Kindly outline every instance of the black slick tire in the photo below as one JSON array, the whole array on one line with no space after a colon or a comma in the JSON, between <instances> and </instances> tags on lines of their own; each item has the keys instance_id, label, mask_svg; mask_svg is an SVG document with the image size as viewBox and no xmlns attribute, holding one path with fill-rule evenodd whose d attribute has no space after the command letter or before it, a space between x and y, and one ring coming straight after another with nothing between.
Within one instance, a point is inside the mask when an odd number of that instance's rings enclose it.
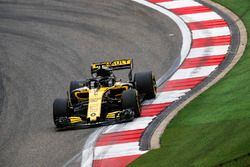
<instances>
[{"instance_id":1,"label":"black slick tire","mask_svg":"<svg viewBox=\"0 0 250 167\"><path fill-rule=\"evenodd\" d=\"M131 89L124 91L122 94L122 108L125 109L132 109L135 113L135 117L139 117L140 115L140 106L138 97L137 92L135 89Z\"/></svg>"},{"instance_id":2,"label":"black slick tire","mask_svg":"<svg viewBox=\"0 0 250 167\"><path fill-rule=\"evenodd\" d=\"M139 93L144 95L146 99L156 98L156 88L157 90L156 82L155 78L151 71L148 72L145 72L135 73L134 78L135 87L138 91Z\"/></svg>"},{"instance_id":3,"label":"black slick tire","mask_svg":"<svg viewBox=\"0 0 250 167\"><path fill-rule=\"evenodd\" d=\"M68 103L67 99L55 99L54 103L53 104L53 119L56 126L56 127L60 128L63 126L59 124L58 123L58 118L63 117L67 117L68 115Z\"/></svg>"}]
</instances>

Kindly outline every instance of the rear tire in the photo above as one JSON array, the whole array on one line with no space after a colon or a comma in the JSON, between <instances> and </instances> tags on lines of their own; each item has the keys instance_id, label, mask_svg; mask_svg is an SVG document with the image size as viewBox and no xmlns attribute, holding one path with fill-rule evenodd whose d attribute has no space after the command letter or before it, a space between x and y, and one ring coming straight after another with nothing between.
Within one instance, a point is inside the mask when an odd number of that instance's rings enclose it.
<instances>
[{"instance_id":1,"label":"rear tire","mask_svg":"<svg viewBox=\"0 0 250 167\"><path fill-rule=\"evenodd\" d=\"M148 99L155 98L156 96L156 91L157 89L155 77L152 73L151 71L149 72L145 72L135 73L134 78L134 80L135 86L139 93L145 95L145 98Z\"/></svg>"},{"instance_id":2,"label":"rear tire","mask_svg":"<svg viewBox=\"0 0 250 167\"><path fill-rule=\"evenodd\" d=\"M55 99L55 100L53 104L53 119L56 126L57 127L59 128L63 126L57 123L59 122L57 121L59 117L67 117L68 115L68 103L67 99Z\"/></svg>"},{"instance_id":3,"label":"rear tire","mask_svg":"<svg viewBox=\"0 0 250 167\"><path fill-rule=\"evenodd\" d=\"M122 95L122 108L125 109L132 109L135 113L135 117L139 117L140 115L140 106L138 97L137 92L135 89L130 89L128 90L123 92Z\"/></svg>"}]
</instances>

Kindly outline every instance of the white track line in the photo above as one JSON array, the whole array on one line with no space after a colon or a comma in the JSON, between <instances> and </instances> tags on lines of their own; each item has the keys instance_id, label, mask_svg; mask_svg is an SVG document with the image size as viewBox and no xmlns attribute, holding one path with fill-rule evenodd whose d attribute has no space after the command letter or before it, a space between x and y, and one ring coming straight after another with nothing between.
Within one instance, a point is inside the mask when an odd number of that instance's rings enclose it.
<instances>
[{"instance_id":1,"label":"white track line","mask_svg":"<svg viewBox=\"0 0 250 167\"><path fill-rule=\"evenodd\" d=\"M79 162L82 161L78 159L81 158L82 151L80 152L73 157L64 164L63 167L67 167L71 165L72 165L72 163L79 161Z\"/></svg>"},{"instance_id":2,"label":"white track line","mask_svg":"<svg viewBox=\"0 0 250 167\"><path fill-rule=\"evenodd\" d=\"M172 1L166 2L156 3L159 5L164 7L168 9L181 8L186 7L201 6L202 6L201 4L192 0L179 0L177 1Z\"/></svg>"},{"instance_id":3,"label":"white track line","mask_svg":"<svg viewBox=\"0 0 250 167\"><path fill-rule=\"evenodd\" d=\"M140 151L139 148L139 142L133 142L129 143L118 144L103 146L99 146L95 148L95 153L94 160L119 157L133 155L137 155L146 153L148 151ZM111 165L112 167L112 164Z\"/></svg>"},{"instance_id":4,"label":"white track line","mask_svg":"<svg viewBox=\"0 0 250 167\"><path fill-rule=\"evenodd\" d=\"M204 13L188 14L179 16L187 23L193 22L206 21L211 20L222 19L221 16L220 17L217 13L213 12L202 12Z\"/></svg>"},{"instance_id":5,"label":"white track line","mask_svg":"<svg viewBox=\"0 0 250 167\"><path fill-rule=\"evenodd\" d=\"M95 144L97 140L100 135L104 131L106 127L101 127L96 130L90 135L85 143L84 147L83 147L81 163L81 167L92 167L92 166L94 155Z\"/></svg>"},{"instance_id":6,"label":"white track line","mask_svg":"<svg viewBox=\"0 0 250 167\"><path fill-rule=\"evenodd\" d=\"M192 33L193 39L203 38L214 37L222 36L226 35L230 35L230 31L228 27L220 27L218 28L203 29L199 30L193 30Z\"/></svg>"},{"instance_id":7,"label":"white track line","mask_svg":"<svg viewBox=\"0 0 250 167\"><path fill-rule=\"evenodd\" d=\"M148 125L155 117L140 117L135 119L131 122L125 123L112 125L107 128L104 133L108 133L124 131L130 130L143 129L147 127Z\"/></svg>"},{"instance_id":8,"label":"white track line","mask_svg":"<svg viewBox=\"0 0 250 167\"><path fill-rule=\"evenodd\" d=\"M221 55L225 55L228 51L229 45L223 45L219 46L213 46L205 47L197 48L193 48L191 49L189 54L187 58L195 58L208 56Z\"/></svg>"},{"instance_id":9,"label":"white track line","mask_svg":"<svg viewBox=\"0 0 250 167\"><path fill-rule=\"evenodd\" d=\"M190 89L185 89L185 90L169 91L157 93L157 95L156 99L148 100L143 103L143 105L154 104L159 104L163 103L172 102L177 100L182 96L186 94L186 92L190 91Z\"/></svg>"},{"instance_id":10,"label":"white track line","mask_svg":"<svg viewBox=\"0 0 250 167\"><path fill-rule=\"evenodd\" d=\"M192 68L184 69L180 69L168 80L173 80L184 79L200 77L206 77L214 71L218 65L213 65L215 66L208 66Z\"/></svg>"}]
</instances>

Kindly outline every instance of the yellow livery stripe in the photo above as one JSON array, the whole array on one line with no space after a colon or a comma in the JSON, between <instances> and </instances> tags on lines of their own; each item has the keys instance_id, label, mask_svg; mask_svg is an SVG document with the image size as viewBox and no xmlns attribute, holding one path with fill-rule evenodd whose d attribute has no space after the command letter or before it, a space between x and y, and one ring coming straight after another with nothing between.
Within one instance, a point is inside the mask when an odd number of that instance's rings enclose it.
<instances>
[{"instance_id":1,"label":"yellow livery stripe","mask_svg":"<svg viewBox=\"0 0 250 167\"><path fill-rule=\"evenodd\" d=\"M73 123L71 124L82 122L82 119L79 117L69 117L70 119L70 123Z\"/></svg>"}]
</instances>

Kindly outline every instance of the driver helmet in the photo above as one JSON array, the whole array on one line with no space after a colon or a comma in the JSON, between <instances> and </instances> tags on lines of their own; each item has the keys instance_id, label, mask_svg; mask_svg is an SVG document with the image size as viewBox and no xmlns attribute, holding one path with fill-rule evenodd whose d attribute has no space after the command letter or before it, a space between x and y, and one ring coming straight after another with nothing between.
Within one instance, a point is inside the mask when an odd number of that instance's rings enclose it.
<instances>
[{"instance_id":1,"label":"driver helmet","mask_svg":"<svg viewBox=\"0 0 250 167\"><path fill-rule=\"evenodd\" d=\"M110 68L106 67L102 67L98 69L95 71L95 77L108 77L112 75L112 70Z\"/></svg>"}]
</instances>

